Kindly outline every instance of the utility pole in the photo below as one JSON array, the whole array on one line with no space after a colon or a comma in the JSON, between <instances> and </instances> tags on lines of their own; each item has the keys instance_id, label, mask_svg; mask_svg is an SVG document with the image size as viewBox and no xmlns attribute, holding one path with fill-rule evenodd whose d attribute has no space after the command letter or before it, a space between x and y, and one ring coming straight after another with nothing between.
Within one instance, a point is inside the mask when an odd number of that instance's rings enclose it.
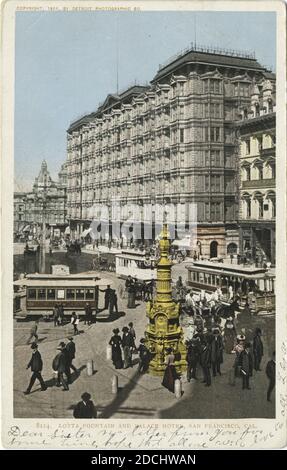
<instances>
[{"instance_id":1,"label":"utility pole","mask_svg":"<svg viewBox=\"0 0 287 470\"><path fill-rule=\"evenodd\" d=\"M45 269L46 251L46 209L47 197L46 188L44 188L43 194L43 198L42 225L42 234L40 246L40 273L45 273Z\"/></svg>"}]
</instances>

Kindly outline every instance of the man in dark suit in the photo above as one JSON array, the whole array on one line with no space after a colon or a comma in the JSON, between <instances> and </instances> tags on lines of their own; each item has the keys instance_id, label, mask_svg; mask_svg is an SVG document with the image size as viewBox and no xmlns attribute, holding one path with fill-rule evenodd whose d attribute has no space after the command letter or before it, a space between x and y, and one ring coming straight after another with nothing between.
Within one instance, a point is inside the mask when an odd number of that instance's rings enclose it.
<instances>
[{"instance_id":1,"label":"man in dark suit","mask_svg":"<svg viewBox=\"0 0 287 470\"><path fill-rule=\"evenodd\" d=\"M215 377L217 372L221 376L221 372L220 367L223 362L223 343L222 338L218 329L214 329L213 332L213 337L211 341L211 360L212 364L213 376Z\"/></svg>"},{"instance_id":2,"label":"man in dark suit","mask_svg":"<svg viewBox=\"0 0 287 470\"><path fill-rule=\"evenodd\" d=\"M206 387L211 385L211 376L210 372L211 364L211 353L210 342L209 338L206 339L202 341L202 346L200 360L203 372L203 384L204 382Z\"/></svg>"},{"instance_id":3,"label":"man in dark suit","mask_svg":"<svg viewBox=\"0 0 287 470\"><path fill-rule=\"evenodd\" d=\"M103 310L105 310L109 308L112 294L112 290L110 286L111 285L107 285L107 288L103 290L101 289L99 289L100 291L105 293L104 298L104 306Z\"/></svg>"},{"instance_id":4,"label":"man in dark suit","mask_svg":"<svg viewBox=\"0 0 287 470\"><path fill-rule=\"evenodd\" d=\"M271 402L271 394L275 386L276 367L275 356L275 350L272 355L272 359L269 361L268 362L266 368L266 374L269 380L269 385L267 393L267 401Z\"/></svg>"},{"instance_id":5,"label":"man in dark suit","mask_svg":"<svg viewBox=\"0 0 287 470\"><path fill-rule=\"evenodd\" d=\"M196 379L196 371L198 363L200 359L200 348L201 350L200 338L199 336L196 332L193 336L192 340L188 343L187 348L187 353L186 357L187 363L187 379L189 383L191 379L191 378Z\"/></svg>"},{"instance_id":6,"label":"man in dark suit","mask_svg":"<svg viewBox=\"0 0 287 470\"><path fill-rule=\"evenodd\" d=\"M240 353L239 360L239 365L241 369L242 381L242 389L246 389L250 390L249 381L250 376L252 376L253 370L253 360L251 352L251 344L247 342L244 346L244 350Z\"/></svg>"},{"instance_id":7,"label":"man in dark suit","mask_svg":"<svg viewBox=\"0 0 287 470\"><path fill-rule=\"evenodd\" d=\"M42 392L43 390L44 392L47 388L43 379L41 373L43 366L43 364L40 352L38 351L38 347L36 343L32 343L31 348L33 351L32 356L27 366L27 369L31 368L32 374L29 385L27 389L24 393L25 395L29 394L36 379L38 379L40 383Z\"/></svg>"},{"instance_id":8,"label":"man in dark suit","mask_svg":"<svg viewBox=\"0 0 287 470\"><path fill-rule=\"evenodd\" d=\"M67 358L67 367L68 371L67 375L69 378L68 382L69 381L70 383L70 369L71 369L76 373L78 373L78 371L74 365L72 363L73 359L75 358L76 348L75 344L73 340L73 337L68 337L69 343L66 344Z\"/></svg>"},{"instance_id":9,"label":"man in dark suit","mask_svg":"<svg viewBox=\"0 0 287 470\"><path fill-rule=\"evenodd\" d=\"M92 321L93 312L90 303L87 302L85 308L85 319L84 324L86 324L91 325Z\"/></svg>"},{"instance_id":10,"label":"man in dark suit","mask_svg":"<svg viewBox=\"0 0 287 470\"><path fill-rule=\"evenodd\" d=\"M125 287L128 294L128 301L127 308L135 308L135 302L136 290L135 283L131 276L129 275L125 283Z\"/></svg>"},{"instance_id":11,"label":"man in dark suit","mask_svg":"<svg viewBox=\"0 0 287 470\"><path fill-rule=\"evenodd\" d=\"M53 361L53 369L58 372L57 373L57 383L58 387L61 383L63 386L63 390L68 392L69 388L64 374L67 375L68 382L70 378L70 371L68 365L68 356L65 343L63 342L62 342L58 345L60 346L56 349L60 351Z\"/></svg>"},{"instance_id":12,"label":"man in dark suit","mask_svg":"<svg viewBox=\"0 0 287 470\"><path fill-rule=\"evenodd\" d=\"M118 313L118 306L116 290L115 289L111 289L110 297L109 308L109 312L110 316L113 315L114 311L117 315Z\"/></svg>"},{"instance_id":13,"label":"man in dark suit","mask_svg":"<svg viewBox=\"0 0 287 470\"><path fill-rule=\"evenodd\" d=\"M263 355L263 344L261 339L261 335L262 333L260 328L255 329L255 335L253 339L253 345L254 365L254 369L257 371L261 371L260 366Z\"/></svg>"},{"instance_id":14,"label":"man in dark suit","mask_svg":"<svg viewBox=\"0 0 287 470\"><path fill-rule=\"evenodd\" d=\"M73 414L74 418L78 419L97 418L97 413L90 394L86 392L81 395L82 401L78 402L76 406L75 407Z\"/></svg>"}]
</instances>

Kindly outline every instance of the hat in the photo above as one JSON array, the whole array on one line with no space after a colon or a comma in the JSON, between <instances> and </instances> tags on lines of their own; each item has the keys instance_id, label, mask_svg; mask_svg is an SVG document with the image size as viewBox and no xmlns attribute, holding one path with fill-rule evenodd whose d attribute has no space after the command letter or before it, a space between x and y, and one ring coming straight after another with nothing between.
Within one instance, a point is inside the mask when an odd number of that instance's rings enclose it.
<instances>
[{"instance_id":1,"label":"hat","mask_svg":"<svg viewBox=\"0 0 287 470\"><path fill-rule=\"evenodd\" d=\"M60 342L58 347L57 350L61 350L65 348L66 344L64 342Z\"/></svg>"},{"instance_id":2,"label":"hat","mask_svg":"<svg viewBox=\"0 0 287 470\"><path fill-rule=\"evenodd\" d=\"M243 335L237 335L237 340L242 341L243 341L247 338Z\"/></svg>"},{"instance_id":3,"label":"hat","mask_svg":"<svg viewBox=\"0 0 287 470\"><path fill-rule=\"evenodd\" d=\"M71 336L67 338L69 339L68 340L72 341L73 339L73 337Z\"/></svg>"},{"instance_id":4,"label":"hat","mask_svg":"<svg viewBox=\"0 0 287 470\"><path fill-rule=\"evenodd\" d=\"M88 392L84 392L81 396L82 400L86 401L90 400L91 396Z\"/></svg>"},{"instance_id":5,"label":"hat","mask_svg":"<svg viewBox=\"0 0 287 470\"><path fill-rule=\"evenodd\" d=\"M219 330L216 328L215 328L212 330L213 334L219 334Z\"/></svg>"},{"instance_id":6,"label":"hat","mask_svg":"<svg viewBox=\"0 0 287 470\"><path fill-rule=\"evenodd\" d=\"M37 343L33 342L31 346L31 350L32 348L33 350L38 348L38 347Z\"/></svg>"},{"instance_id":7,"label":"hat","mask_svg":"<svg viewBox=\"0 0 287 470\"><path fill-rule=\"evenodd\" d=\"M125 325L122 329L122 332L128 332L129 331L127 327Z\"/></svg>"},{"instance_id":8,"label":"hat","mask_svg":"<svg viewBox=\"0 0 287 470\"><path fill-rule=\"evenodd\" d=\"M146 342L145 338L141 338L140 340L140 344L141 342L142 344Z\"/></svg>"},{"instance_id":9,"label":"hat","mask_svg":"<svg viewBox=\"0 0 287 470\"><path fill-rule=\"evenodd\" d=\"M118 334L119 333L119 329L117 328L115 328L114 330L113 328L113 332L114 334Z\"/></svg>"}]
</instances>

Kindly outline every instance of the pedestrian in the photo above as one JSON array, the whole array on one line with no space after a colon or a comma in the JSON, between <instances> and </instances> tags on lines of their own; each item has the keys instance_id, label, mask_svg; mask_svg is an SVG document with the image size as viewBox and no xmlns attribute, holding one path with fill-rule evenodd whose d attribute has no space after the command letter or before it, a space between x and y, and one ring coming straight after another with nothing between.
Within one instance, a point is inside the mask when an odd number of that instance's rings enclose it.
<instances>
[{"instance_id":1,"label":"pedestrian","mask_svg":"<svg viewBox=\"0 0 287 470\"><path fill-rule=\"evenodd\" d=\"M132 367L132 350L134 342L134 341L127 327L123 327L122 330L123 335L122 336L122 344L124 356L124 369L131 367Z\"/></svg>"},{"instance_id":2,"label":"pedestrian","mask_svg":"<svg viewBox=\"0 0 287 470\"><path fill-rule=\"evenodd\" d=\"M196 314L194 320L194 324L197 329L198 330L202 330L204 325L204 322L201 315L200 314L198 310L196 310Z\"/></svg>"},{"instance_id":3,"label":"pedestrian","mask_svg":"<svg viewBox=\"0 0 287 470\"><path fill-rule=\"evenodd\" d=\"M58 315L59 319L58 321L60 325L63 325L64 323L64 308L63 303L61 303L58 308Z\"/></svg>"},{"instance_id":4,"label":"pedestrian","mask_svg":"<svg viewBox=\"0 0 287 470\"><path fill-rule=\"evenodd\" d=\"M233 299L234 295L233 286L230 284L228 288L229 294L229 301L230 303Z\"/></svg>"},{"instance_id":5,"label":"pedestrian","mask_svg":"<svg viewBox=\"0 0 287 470\"><path fill-rule=\"evenodd\" d=\"M135 287L134 282L131 276L129 275L125 283L125 287L127 291L128 295L128 299L127 308L134 308L135 306Z\"/></svg>"},{"instance_id":6,"label":"pedestrian","mask_svg":"<svg viewBox=\"0 0 287 470\"><path fill-rule=\"evenodd\" d=\"M252 375L253 371L253 360L251 352L251 345L248 341L247 343L245 343L243 351L240 353L239 360L239 364L241 369L242 381L242 390L246 389L250 390L249 380Z\"/></svg>"},{"instance_id":7,"label":"pedestrian","mask_svg":"<svg viewBox=\"0 0 287 470\"><path fill-rule=\"evenodd\" d=\"M109 313L111 317L115 311L116 314L118 314L118 305L117 300L118 302L116 291L115 289L111 289L110 297L109 308Z\"/></svg>"},{"instance_id":8,"label":"pedestrian","mask_svg":"<svg viewBox=\"0 0 287 470\"><path fill-rule=\"evenodd\" d=\"M52 366L54 371L57 372L57 376L56 385L58 386L63 385L63 391L68 391L69 389L67 381L65 377L65 375L68 375L68 380L69 378L69 373L67 374L68 370L68 359L67 355L66 346L64 342L62 342L58 345L60 346L56 349L60 351L56 356L53 361Z\"/></svg>"},{"instance_id":9,"label":"pedestrian","mask_svg":"<svg viewBox=\"0 0 287 470\"><path fill-rule=\"evenodd\" d=\"M91 325L92 321L92 315L93 313L92 308L89 302L87 302L85 308L85 319L84 324L86 324Z\"/></svg>"},{"instance_id":10,"label":"pedestrian","mask_svg":"<svg viewBox=\"0 0 287 470\"><path fill-rule=\"evenodd\" d=\"M222 338L218 329L214 329L213 332L213 337L211 343L211 357L213 376L214 378L217 374L221 375L221 372L220 367L223 362L223 343Z\"/></svg>"},{"instance_id":11,"label":"pedestrian","mask_svg":"<svg viewBox=\"0 0 287 470\"><path fill-rule=\"evenodd\" d=\"M131 322L128 324L129 330L129 332L133 340L133 350L136 350L135 339L136 341L136 334L133 324L133 322Z\"/></svg>"},{"instance_id":12,"label":"pedestrian","mask_svg":"<svg viewBox=\"0 0 287 470\"><path fill-rule=\"evenodd\" d=\"M91 399L91 395L86 392L81 395L81 397L82 401L78 402L74 409L73 414L74 418L78 419L97 418L97 412L93 402Z\"/></svg>"},{"instance_id":13,"label":"pedestrian","mask_svg":"<svg viewBox=\"0 0 287 470\"><path fill-rule=\"evenodd\" d=\"M260 367L263 354L264 350L263 349L263 344L261 339L261 335L262 333L260 328L256 328L255 333L255 335L253 339L253 347L254 365L254 369L257 371L261 371Z\"/></svg>"},{"instance_id":14,"label":"pedestrian","mask_svg":"<svg viewBox=\"0 0 287 470\"><path fill-rule=\"evenodd\" d=\"M111 338L109 342L112 348L112 360L114 365L116 369L122 369L123 365L122 355L121 346L122 342L121 338L119 334L119 330L120 329L116 328L113 331L114 335Z\"/></svg>"},{"instance_id":15,"label":"pedestrian","mask_svg":"<svg viewBox=\"0 0 287 470\"><path fill-rule=\"evenodd\" d=\"M275 350L272 355L272 359L268 361L266 368L266 374L269 380L269 384L267 392L267 401L270 402L271 402L271 394L275 386L276 367L275 354Z\"/></svg>"},{"instance_id":16,"label":"pedestrian","mask_svg":"<svg viewBox=\"0 0 287 470\"><path fill-rule=\"evenodd\" d=\"M58 304L56 303L53 309L53 315L54 327L58 326L59 322L58 323L59 317L59 315Z\"/></svg>"},{"instance_id":17,"label":"pedestrian","mask_svg":"<svg viewBox=\"0 0 287 470\"><path fill-rule=\"evenodd\" d=\"M66 346L67 355L68 365L69 369L71 369L77 374L78 374L78 370L76 368L72 363L75 358L76 351L76 347L74 341L73 342L73 337L70 337L68 338L69 342Z\"/></svg>"},{"instance_id":18,"label":"pedestrian","mask_svg":"<svg viewBox=\"0 0 287 470\"><path fill-rule=\"evenodd\" d=\"M187 354L186 358L187 362L187 379L189 383L191 379L191 378L196 379L196 374L197 366L199 362L200 358L200 338L199 334L195 333L192 338L190 342L188 342L187 350Z\"/></svg>"},{"instance_id":19,"label":"pedestrian","mask_svg":"<svg viewBox=\"0 0 287 470\"><path fill-rule=\"evenodd\" d=\"M230 376L229 381L230 381L230 385L235 385L236 378L241 377L241 368L239 362L239 360L240 356L244 349L244 345L247 338L243 335L238 335L236 339L236 344L232 352L233 353L235 354L235 358L234 363L230 372Z\"/></svg>"},{"instance_id":20,"label":"pedestrian","mask_svg":"<svg viewBox=\"0 0 287 470\"><path fill-rule=\"evenodd\" d=\"M227 354L231 354L233 350L235 345L236 335L236 331L233 318L231 316L227 318L224 329L224 341L225 351Z\"/></svg>"},{"instance_id":21,"label":"pedestrian","mask_svg":"<svg viewBox=\"0 0 287 470\"><path fill-rule=\"evenodd\" d=\"M176 282L176 288L178 291L182 289L183 287L183 285L182 276L179 276L177 281Z\"/></svg>"},{"instance_id":22,"label":"pedestrian","mask_svg":"<svg viewBox=\"0 0 287 470\"><path fill-rule=\"evenodd\" d=\"M138 349L139 355L139 360L138 373L140 374L144 374L148 370L150 358L150 354L149 350L146 345L146 340L143 338L140 339L140 344Z\"/></svg>"},{"instance_id":23,"label":"pedestrian","mask_svg":"<svg viewBox=\"0 0 287 470\"><path fill-rule=\"evenodd\" d=\"M33 337L34 338L35 338L34 342L36 342L38 341L38 337L37 330L38 332L39 319L36 319L30 330L30 335L28 339L26 344L28 345Z\"/></svg>"},{"instance_id":24,"label":"pedestrian","mask_svg":"<svg viewBox=\"0 0 287 470\"><path fill-rule=\"evenodd\" d=\"M111 289L110 285L107 285L107 288L103 290L99 289L100 291L105 293L104 298L104 306L103 310L104 310L108 309L110 304L111 294L112 289Z\"/></svg>"},{"instance_id":25,"label":"pedestrian","mask_svg":"<svg viewBox=\"0 0 287 470\"><path fill-rule=\"evenodd\" d=\"M165 361L166 367L163 378L162 385L166 388L173 393L174 393L174 388L175 380L178 379L178 375L176 371L175 364L175 356L171 347L166 350L167 354Z\"/></svg>"},{"instance_id":26,"label":"pedestrian","mask_svg":"<svg viewBox=\"0 0 287 470\"><path fill-rule=\"evenodd\" d=\"M202 341L202 345L200 359L202 369L203 373L203 379L202 383L205 383L205 386L210 386L211 384L211 376L210 372L211 364L211 350L209 342L206 339Z\"/></svg>"},{"instance_id":27,"label":"pedestrian","mask_svg":"<svg viewBox=\"0 0 287 470\"><path fill-rule=\"evenodd\" d=\"M38 350L38 345L34 342L31 346L32 351L32 356L26 368L27 369L31 368L32 374L28 387L24 394L27 395L29 394L34 384L36 379L38 379L40 383L42 392L43 390L44 392L47 388L41 374L43 366L43 364L40 352Z\"/></svg>"},{"instance_id":28,"label":"pedestrian","mask_svg":"<svg viewBox=\"0 0 287 470\"><path fill-rule=\"evenodd\" d=\"M74 335L78 335L79 333L78 329L79 317L76 313L77 312L72 312L71 321L72 326L73 324L74 331Z\"/></svg>"}]
</instances>

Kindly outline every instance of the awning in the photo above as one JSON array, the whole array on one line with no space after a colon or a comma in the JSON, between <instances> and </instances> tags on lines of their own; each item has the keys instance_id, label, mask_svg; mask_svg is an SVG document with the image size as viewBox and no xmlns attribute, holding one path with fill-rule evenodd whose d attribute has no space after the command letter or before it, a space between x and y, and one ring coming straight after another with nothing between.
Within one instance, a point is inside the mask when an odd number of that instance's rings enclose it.
<instances>
[{"instance_id":1,"label":"awning","mask_svg":"<svg viewBox=\"0 0 287 470\"><path fill-rule=\"evenodd\" d=\"M93 229L90 228L85 230L84 230L81 235L81 237L85 238L91 231Z\"/></svg>"},{"instance_id":2,"label":"awning","mask_svg":"<svg viewBox=\"0 0 287 470\"><path fill-rule=\"evenodd\" d=\"M30 225L26 225L23 230L23 232L30 231Z\"/></svg>"},{"instance_id":3,"label":"awning","mask_svg":"<svg viewBox=\"0 0 287 470\"><path fill-rule=\"evenodd\" d=\"M67 226L64 233L67 235L70 235L71 231L69 226Z\"/></svg>"}]
</instances>

